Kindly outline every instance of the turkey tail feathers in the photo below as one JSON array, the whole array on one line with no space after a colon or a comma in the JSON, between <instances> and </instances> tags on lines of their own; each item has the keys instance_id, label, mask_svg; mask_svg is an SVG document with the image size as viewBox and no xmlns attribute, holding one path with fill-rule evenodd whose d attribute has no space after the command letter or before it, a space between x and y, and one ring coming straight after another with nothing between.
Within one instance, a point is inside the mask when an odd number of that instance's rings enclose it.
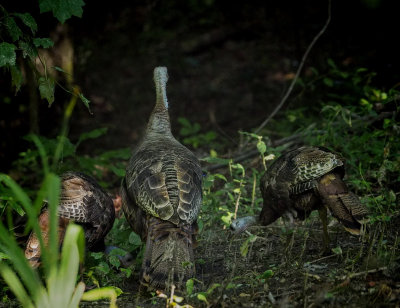
<instances>
[{"instance_id":1,"label":"turkey tail feathers","mask_svg":"<svg viewBox=\"0 0 400 308\"><path fill-rule=\"evenodd\" d=\"M142 284L149 286L151 288L160 288L167 287L173 284L180 287L186 280L194 275L193 238L193 226L177 226L169 222L151 216L149 223L145 255L144 253L142 268Z\"/></svg>"},{"instance_id":2,"label":"turkey tail feathers","mask_svg":"<svg viewBox=\"0 0 400 308\"><path fill-rule=\"evenodd\" d=\"M329 173L320 180L318 187L319 193L324 203L330 210L334 217L338 219L347 231L353 234L358 235L362 234L363 230L363 226L367 221L367 217L368 213L366 207L361 203L356 195L348 190L347 186L341 179L340 175L333 173Z\"/></svg>"},{"instance_id":3,"label":"turkey tail feathers","mask_svg":"<svg viewBox=\"0 0 400 308\"><path fill-rule=\"evenodd\" d=\"M38 236L32 231L28 239L25 251L25 256L30 264L33 268L37 268L40 264L40 260L41 252L40 242ZM46 209L44 212L40 214L39 219L39 225L44 244L47 245L48 241L49 231L49 213Z\"/></svg>"}]
</instances>

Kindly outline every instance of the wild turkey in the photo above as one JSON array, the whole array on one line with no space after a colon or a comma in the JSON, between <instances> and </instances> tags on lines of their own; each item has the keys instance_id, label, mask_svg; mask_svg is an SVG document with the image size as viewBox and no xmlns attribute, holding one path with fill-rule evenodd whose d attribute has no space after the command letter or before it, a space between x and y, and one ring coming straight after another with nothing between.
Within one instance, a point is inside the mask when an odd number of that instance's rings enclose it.
<instances>
[{"instance_id":1,"label":"wild turkey","mask_svg":"<svg viewBox=\"0 0 400 308\"><path fill-rule=\"evenodd\" d=\"M146 245L141 272L141 283L149 289L167 288L173 283L179 288L184 280L194 275L193 243L197 217L202 203L202 173L200 163L193 153L175 139L171 133L166 92L166 85L168 78L166 67L155 67L154 72L154 79L156 90L156 104L150 117L144 137L140 143L133 152L126 170L126 175L122 183L121 192L124 212L133 230L146 241Z\"/></svg>"},{"instance_id":2,"label":"wild turkey","mask_svg":"<svg viewBox=\"0 0 400 308\"><path fill-rule=\"evenodd\" d=\"M268 225L285 214L292 220L294 216L304 220L314 210L318 209L323 226L325 248L328 246L329 239L327 231L327 216L326 207L330 210L333 216L339 220L346 230L353 234L359 235L366 221L367 211L354 193L350 192L343 179L345 172L343 158L325 148L305 146L286 153L280 157L269 167L260 181L260 187L264 203L262 210L259 217L248 216L235 220L230 227L236 232L241 232L249 226L258 222L264 225Z\"/></svg>"},{"instance_id":3,"label":"wild turkey","mask_svg":"<svg viewBox=\"0 0 400 308\"><path fill-rule=\"evenodd\" d=\"M61 177L61 192L60 201L58 209L59 223L59 238L61 244L65 233L66 227L70 221L82 225L85 234L86 246L89 250L96 251L101 251L105 249L104 238L113 226L115 215L113 201L109 195L100 187L94 179L84 174L77 172L66 172ZM35 233L31 232L26 247L25 256L33 267L38 267L41 253L39 241ZM45 244L47 244L50 223L48 210L45 206L39 217L39 224Z\"/></svg>"}]
</instances>

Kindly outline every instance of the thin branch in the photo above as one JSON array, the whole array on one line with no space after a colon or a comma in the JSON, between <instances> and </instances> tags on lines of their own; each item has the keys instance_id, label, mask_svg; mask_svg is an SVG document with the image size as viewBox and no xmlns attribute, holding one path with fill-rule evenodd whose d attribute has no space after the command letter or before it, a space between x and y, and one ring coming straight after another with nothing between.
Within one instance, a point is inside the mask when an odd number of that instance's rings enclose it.
<instances>
[{"instance_id":1,"label":"thin branch","mask_svg":"<svg viewBox=\"0 0 400 308\"><path fill-rule=\"evenodd\" d=\"M276 114L282 107L290 95L296 82L297 82L298 78L310 51L317 41L322 35L326 30L331 20L331 0L329 0L328 3L328 17L324 26L314 38L308 47L303 56L294 78L291 83L288 90L283 98L276 108L273 111L262 123L254 132L256 134L262 129L266 126L266 125Z\"/></svg>"}]
</instances>

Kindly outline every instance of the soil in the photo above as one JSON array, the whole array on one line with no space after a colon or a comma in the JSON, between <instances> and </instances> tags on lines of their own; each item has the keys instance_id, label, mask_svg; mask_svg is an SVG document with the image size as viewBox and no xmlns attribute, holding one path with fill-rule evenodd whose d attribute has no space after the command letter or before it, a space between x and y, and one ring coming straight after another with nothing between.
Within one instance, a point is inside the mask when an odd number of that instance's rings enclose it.
<instances>
[{"instance_id":1,"label":"soil","mask_svg":"<svg viewBox=\"0 0 400 308\"><path fill-rule=\"evenodd\" d=\"M217 284L207 297L208 304L200 301L194 296L185 296L184 303L197 307L373 307L398 307L400 303L400 277L398 273L400 266L399 260L395 253L398 249L398 239L395 230L398 219L386 226L376 225L369 232L369 238L350 235L337 223L331 224L329 231L331 242L329 251L323 252L322 229L319 221L316 217L303 222L297 222L293 225L280 221L266 227L253 227L249 230L252 235L256 235L255 241L251 243L247 255L242 255L240 248L249 236L248 234L234 235L228 230L210 228L200 234L198 247L195 251L196 257L196 278L194 295L201 291L205 292ZM166 299L138 293L138 274L119 286L127 292L118 299L118 307L158 307L166 305ZM87 303L82 307L97 307L102 303ZM260 277L268 270L272 270L272 276ZM385 258L390 260L385 267L381 263ZM393 252L389 255L383 256L384 251ZM387 240L382 242L383 234Z\"/></svg>"}]
</instances>

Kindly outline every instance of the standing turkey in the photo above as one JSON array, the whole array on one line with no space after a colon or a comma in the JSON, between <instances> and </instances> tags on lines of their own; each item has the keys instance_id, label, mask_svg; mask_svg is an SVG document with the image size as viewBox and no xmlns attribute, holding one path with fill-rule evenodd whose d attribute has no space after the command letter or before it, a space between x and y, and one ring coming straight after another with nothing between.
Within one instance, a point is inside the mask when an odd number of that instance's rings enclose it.
<instances>
[{"instance_id":1,"label":"standing turkey","mask_svg":"<svg viewBox=\"0 0 400 308\"><path fill-rule=\"evenodd\" d=\"M61 192L60 201L58 209L59 223L58 233L61 244L69 221L73 221L78 224L82 225L85 234L86 246L89 250L97 251L101 251L105 249L104 238L113 226L115 215L113 200L98 184L94 179L84 174L77 172L66 172L61 177ZM30 235L26 246L25 255L29 262L34 267L39 266L41 252L38 238L33 231ZM39 217L39 224L45 245L48 243L49 229L50 225L48 209L45 207Z\"/></svg>"},{"instance_id":2,"label":"standing turkey","mask_svg":"<svg viewBox=\"0 0 400 308\"><path fill-rule=\"evenodd\" d=\"M156 104L150 117L145 134L141 142L133 152L126 170L126 175L122 183L121 191L124 212L133 230L146 241L146 245L141 272L141 283L151 289L170 287L173 283L179 287L187 279L194 275L193 243L197 217L202 203L202 173L200 163L193 153L175 139L171 133L166 92L166 85L168 78L166 67L155 67L154 72L154 79L156 90Z\"/></svg>"},{"instance_id":3,"label":"standing turkey","mask_svg":"<svg viewBox=\"0 0 400 308\"><path fill-rule=\"evenodd\" d=\"M328 247L329 239L327 231L327 208L331 211L332 215L337 218L347 231L353 234L360 235L367 220L367 210L360 202L357 196L351 192L342 180L345 174L343 158L327 149L320 147L305 146L288 152L277 159L268 169L260 181L260 187L264 203L262 210L259 217L249 216L235 220L230 227L236 232L241 232L251 225L258 223L268 225L285 214L293 221L293 216L303 220L314 210L318 209L322 223L325 248Z\"/></svg>"}]
</instances>

